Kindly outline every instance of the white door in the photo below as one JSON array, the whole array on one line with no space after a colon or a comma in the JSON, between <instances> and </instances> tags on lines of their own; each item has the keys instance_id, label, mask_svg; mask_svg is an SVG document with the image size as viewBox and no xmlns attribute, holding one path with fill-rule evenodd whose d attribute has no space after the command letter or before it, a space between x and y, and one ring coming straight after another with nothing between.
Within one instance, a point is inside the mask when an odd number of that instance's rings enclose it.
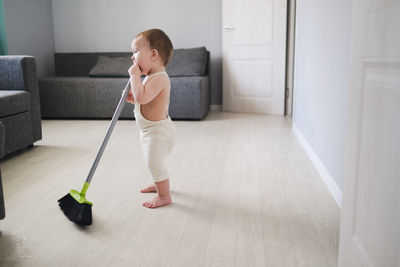
<instances>
[{"instance_id":1,"label":"white door","mask_svg":"<svg viewBox=\"0 0 400 267\"><path fill-rule=\"evenodd\" d=\"M400 0L353 0L353 25L351 69L351 79L349 102L348 140L346 146L346 156L343 191L343 201L339 258L339 266L346 267L370 266L385 267L400 266L400 29Z\"/></svg>"},{"instance_id":2,"label":"white door","mask_svg":"<svg viewBox=\"0 0 400 267\"><path fill-rule=\"evenodd\" d=\"M223 0L223 107L223 111L248 112L284 115L285 75L286 31L287 0Z\"/></svg>"}]
</instances>

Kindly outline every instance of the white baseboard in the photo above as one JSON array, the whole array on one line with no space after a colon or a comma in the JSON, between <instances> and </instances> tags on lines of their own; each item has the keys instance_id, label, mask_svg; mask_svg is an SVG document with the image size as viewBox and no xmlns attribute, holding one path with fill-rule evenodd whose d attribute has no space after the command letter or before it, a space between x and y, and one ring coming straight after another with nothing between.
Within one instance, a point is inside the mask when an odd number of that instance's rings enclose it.
<instances>
[{"instance_id":1,"label":"white baseboard","mask_svg":"<svg viewBox=\"0 0 400 267\"><path fill-rule=\"evenodd\" d=\"M213 111L222 111L222 105L210 105L210 110Z\"/></svg>"},{"instance_id":2,"label":"white baseboard","mask_svg":"<svg viewBox=\"0 0 400 267\"><path fill-rule=\"evenodd\" d=\"M293 121L292 128L296 136L306 152L313 163L319 174L327 186L330 192L334 198L338 206L341 208L342 204L342 191L336 183L318 156L297 127Z\"/></svg>"}]
</instances>

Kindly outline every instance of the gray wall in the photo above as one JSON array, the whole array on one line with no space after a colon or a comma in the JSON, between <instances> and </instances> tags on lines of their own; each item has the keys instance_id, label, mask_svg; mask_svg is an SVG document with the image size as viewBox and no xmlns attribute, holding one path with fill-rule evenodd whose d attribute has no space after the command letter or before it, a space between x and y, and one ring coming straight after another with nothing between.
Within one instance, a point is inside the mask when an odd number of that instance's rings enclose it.
<instances>
[{"instance_id":1,"label":"gray wall","mask_svg":"<svg viewBox=\"0 0 400 267\"><path fill-rule=\"evenodd\" d=\"M306 0L297 2L297 12L296 19L297 35L295 51L294 111L293 120L298 129L305 138L340 189L342 188L344 156L344 147L347 98L349 83L349 67L351 28L351 21L352 1L344 0L330 1Z\"/></svg>"},{"instance_id":2,"label":"gray wall","mask_svg":"<svg viewBox=\"0 0 400 267\"><path fill-rule=\"evenodd\" d=\"M97 52L130 51L131 40L140 32L150 28L161 28L169 35L175 48L185 48L206 46L211 54L211 85L212 91L211 104L222 104L222 33L222 0L201 0L196 1L178 0L155 0L151 1L135 0L117 0L113 1L103 0L53 0L53 11L56 52Z\"/></svg>"},{"instance_id":3,"label":"gray wall","mask_svg":"<svg viewBox=\"0 0 400 267\"><path fill-rule=\"evenodd\" d=\"M8 45L8 55L30 55L36 58L38 74L40 76L54 75L54 42L53 25L51 0L37 0L33 1L29 0L4 0L4 5L6 24L6 33Z\"/></svg>"}]
</instances>

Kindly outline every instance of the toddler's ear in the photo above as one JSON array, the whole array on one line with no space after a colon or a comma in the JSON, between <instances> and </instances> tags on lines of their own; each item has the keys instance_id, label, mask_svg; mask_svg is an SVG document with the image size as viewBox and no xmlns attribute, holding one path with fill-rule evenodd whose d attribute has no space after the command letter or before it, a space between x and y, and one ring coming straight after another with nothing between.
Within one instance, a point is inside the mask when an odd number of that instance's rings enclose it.
<instances>
[{"instance_id":1,"label":"toddler's ear","mask_svg":"<svg viewBox=\"0 0 400 267\"><path fill-rule=\"evenodd\" d=\"M152 49L152 56L155 60L157 58L159 54L157 49Z\"/></svg>"}]
</instances>

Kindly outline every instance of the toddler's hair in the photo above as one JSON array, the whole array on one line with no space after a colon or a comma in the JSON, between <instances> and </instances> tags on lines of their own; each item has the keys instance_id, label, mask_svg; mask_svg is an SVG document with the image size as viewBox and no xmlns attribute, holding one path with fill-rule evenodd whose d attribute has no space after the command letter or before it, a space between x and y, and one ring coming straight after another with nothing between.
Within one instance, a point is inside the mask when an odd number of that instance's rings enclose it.
<instances>
[{"instance_id":1,"label":"toddler's hair","mask_svg":"<svg viewBox=\"0 0 400 267\"><path fill-rule=\"evenodd\" d=\"M156 49L158 52L163 61L163 65L166 66L169 62L172 56L173 52L173 46L169 38L162 30L158 29L149 29L138 34L136 37L142 36L148 40L151 49Z\"/></svg>"}]
</instances>

